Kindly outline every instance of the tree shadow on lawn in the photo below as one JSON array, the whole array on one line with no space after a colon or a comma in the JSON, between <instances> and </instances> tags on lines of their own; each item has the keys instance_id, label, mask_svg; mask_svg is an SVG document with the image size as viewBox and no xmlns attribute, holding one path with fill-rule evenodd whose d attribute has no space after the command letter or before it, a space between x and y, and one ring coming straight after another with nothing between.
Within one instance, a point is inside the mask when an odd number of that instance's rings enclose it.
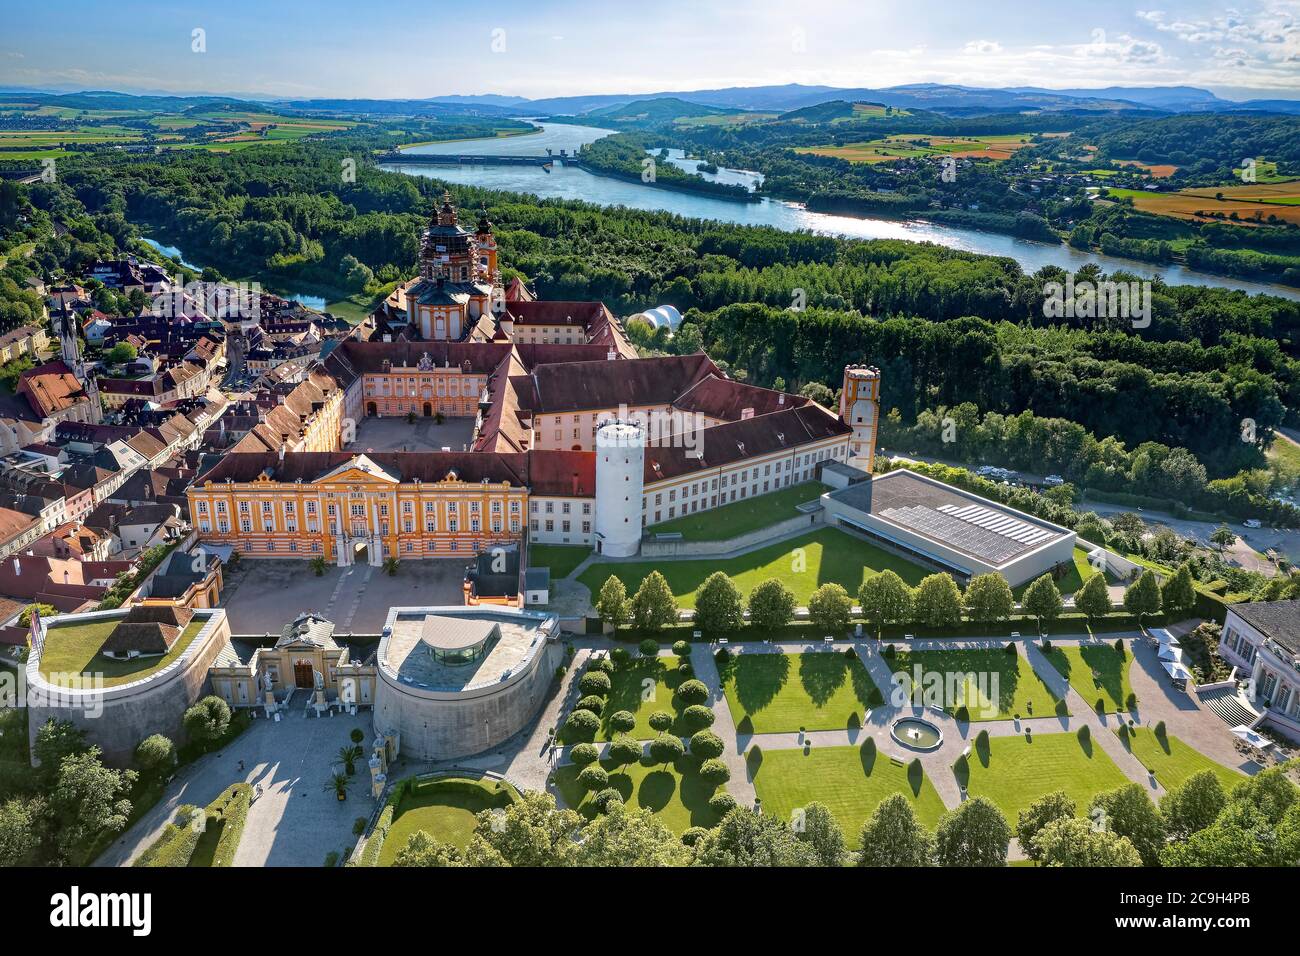
<instances>
[{"instance_id":1,"label":"tree shadow on lawn","mask_svg":"<svg viewBox=\"0 0 1300 956\"><path fill-rule=\"evenodd\" d=\"M1090 669L1094 687L1108 695L1115 704L1117 710L1125 706L1125 695L1123 689L1123 674L1129 660L1127 653L1122 658L1112 645L1101 644L1099 645L1080 645L1079 652L1084 664Z\"/></svg>"},{"instance_id":2,"label":"tree shadow on lawn","mask_svg":"<svg viewBox=\"0 0 1300 956\"><path fill-rule=\"evenodd\" d=\"M732 681L738 702L747 714L755 713L771 703L789 678L790 665L789 656L782 653L744 653L733 657L721 669L721 678L724 684Z\"/></svg>"},{"instance_id":3,"label":"tree shadow on lawn","mask_svg":"<svg viewBox=\"0 0 1300 956\"><path fill-rule=\"evenodd\" d=\"M699 761L687 753L673 762L673 772L669 772L662 764L655 763L648 755L641 759L640 766L648 771L636 784L626 769L602 762L609 774L608 786L618 791L628 807L633 805L633 793L635 788L635 805L655 813L663 811L677 796L690 815L692 825L710 826L717 822L717 815L708 804L709 799L719 791L717 787L703 782L698 773ZM578 810L591 818L596 812L589 794L584 796Z\"/></svg>"},{"instance_id":4,"label":"tree shadow on lawn","mask_svg":"<svg viewBox=\"0 0 1300 956\"><path fill-rule=\"evenodd\" d=\"M625 710L637 715L643 707L651 711L664 710L674 714L674 723L669 731L679 736L689 736L690 731L681 723L681 714L687 705L676 696L676 689L684 679L677 666L669 666L663 658L636 658L617 668L611 679L611 688L601 715L601 734L605 740L612 740L616 733L609 724L613 713ZM644 698L645 681L661 682L674 692L670 701L648 700Z\"/></svg>"},{"instance_id":5,"label":"tree shadow on lawn","mask_svg":"<svg viewBox=\"0 0 1300 956\"><path fill-rule=\"evenodd\" d=\"M802 685L816 707L822 707L827 703L849 675L852 662L845 655L838 653L815 652L800 654L799 676Z\"/></svg>"}]
</instances>

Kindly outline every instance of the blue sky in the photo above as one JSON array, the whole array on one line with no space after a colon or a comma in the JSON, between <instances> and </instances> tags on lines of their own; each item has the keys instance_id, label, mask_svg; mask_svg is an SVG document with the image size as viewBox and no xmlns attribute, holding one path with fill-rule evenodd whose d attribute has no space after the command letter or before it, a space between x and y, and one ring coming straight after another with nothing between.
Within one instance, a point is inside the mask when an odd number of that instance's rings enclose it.
<instances>
[{"instance_id":1,"label":"blue sky","mask_svg":"<svg viewBox=\"0 0 1300 956\"><path fill-rule=\"evenodd\" d=\"M218 3L149 3L130 0L40 0L36 3L1 0L5 29L0 35L0 85L78 89L269 94L279 96L414 97L491 92L533 97L606 92L641 92L794 82L877 87L918 82L943 82L979 86L1196 85L1229 97L1274 96L1300 99L1300 0L1262 0L1233 6L1185 0L1017 0L782 0L585 0L386 2L382 0L224 0ZM193 52L195 30L203 30L206 52Z\"/></svg>"}]
</instances>

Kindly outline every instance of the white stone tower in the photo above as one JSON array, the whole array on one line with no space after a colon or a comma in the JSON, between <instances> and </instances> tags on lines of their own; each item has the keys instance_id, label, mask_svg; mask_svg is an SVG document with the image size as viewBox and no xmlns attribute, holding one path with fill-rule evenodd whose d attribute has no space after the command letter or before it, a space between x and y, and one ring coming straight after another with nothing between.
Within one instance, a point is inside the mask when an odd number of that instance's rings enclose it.
<instances>
[{"instance_id":1,"label":"white stone tower","mask_svg":"<svg viewBox=\"0 0 1300 956\"><path fill-rule=\"evenodd\" d=\"M642 529L642 510L644 483L645 431L634 423L613 421L598 427L596 434L596 482L595 549L603 554L619 558L638 554Z\"/></svg>"},{"instance_id":2,"label":"white stone tower","mask_svg":"<svg viewBox=\"0 0 1300 956\"><path fill-rule=\"evenodd\" d=\"M848 464L871 473L874 463L879 415L880 383L880 371L874 367L850 365L845 367L839 412L840 418L853 429L850 440Z\"/></svg>"}]
</instances>

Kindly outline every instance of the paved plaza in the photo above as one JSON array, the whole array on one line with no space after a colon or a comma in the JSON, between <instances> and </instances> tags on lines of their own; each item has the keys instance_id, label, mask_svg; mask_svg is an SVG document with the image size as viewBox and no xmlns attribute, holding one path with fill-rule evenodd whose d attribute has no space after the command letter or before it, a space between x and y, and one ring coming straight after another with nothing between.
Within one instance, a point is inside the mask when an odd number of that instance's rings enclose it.
<instances>
[{"instance_id":1,"label":"paved plaza","mask_svg":"<svg viewBox=\"0 0 1300 956\"><path fill-rule=\"evenodd\" d=\"M410 424L404 416L390 417L367 417L355 422L355 438L344 446L345 451L376 452L399 451L422 452L437 452L446 447L455 452L463 451L473 438L474 418L446 418L440 425L434 418L418 417Z\"/></svg>"},{"instance_id":2,"label":"paved plaza","mask_svg":"<svg viewBox=\"0 0 1300 956\"><path fill-rule=\"evenodd\" d=\"M230 784L243 781L263 789L251 804L233 866L321 866L330 850L345 858L355 841L352 830L356 817L369 817L374 804L369 795L369 772L360 760L349 797L344 802L325 789L337 768L335 753L350 742L349 733L357 727L372 735L370 712L351 717L343 714L321 718L304 716L305 692L299 692L280 721L259 719L221 751L210 754L182 770L157 804L96 861L99 866L126 866L155 841L181 804L204 806L216 799Z\"/></svg>"},{"instance_id":3,"label":"paved plaza","mask_svg":"<svg viewBox=\"0 0 1300 956\"><path fill-rule=\"evenodd\" d=\"M395 576L369 565L354 565L344 569L330 564L321 576L316 576L306 560L246 559L227 578L227 584L219 605L226 610L233 635L276 634L300 612L311 610L334 622L337 634L378 634L392 606L462 605L464 573L470 559L434 559L402 561Z\"/></svg>"}]
</instances>

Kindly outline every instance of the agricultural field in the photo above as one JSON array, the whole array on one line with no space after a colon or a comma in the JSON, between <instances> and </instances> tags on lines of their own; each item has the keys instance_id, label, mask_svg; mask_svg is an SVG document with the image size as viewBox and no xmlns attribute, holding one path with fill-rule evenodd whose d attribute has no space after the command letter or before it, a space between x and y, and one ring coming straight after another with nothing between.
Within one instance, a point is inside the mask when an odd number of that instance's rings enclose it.
<instances>
[{"instance_id":1,"label":"agricultural field","mask_svg":"<svg viewBox=\"0 0 1300 956\"><path fill-rule=\"evenodd\" d=\"M778 114L769 112L765 112L747 113L736 113L682 117L678 117L673 120L673 125L687 127L718 126L734 126L747 125L769 121L776 118Z\"/></svg>"},{"instance_id":2,"label":"agricultural field","mask_svg":"<svg viewBox=\"0 0 1300 956\"><path fill-rule=\"evenodd\" d=\"M1154 178L1160 179L1172 176L1178 167L1171 164L1151 164L1135 160L1113 160L1116 165L1141 169Z\"/></svg>"},{"instance_id":3,"label":"agricultural field","mask_svg":"<svg viewBox=\"0 0 1300 956\"><path fill-rule=\"evenodd\" d=\"M1007 134L978 137L959 137L916 134L897 134L875 140L838 146L825 146L802 148L795 152L845 159L850 162L879 163L908 158L947 156L998 161L1008 160L1017 150L1031 143L1031 134Z\"/></svg>"},{"instance_id":4,"label":"agricultural field","mask_svg":"<svg viewBox=\"0 0 1300 956\"><path fill-rule=\"evenodd\" d=\"M1275 219L1300 225L1300 180L1288 183L1270 184L1190 190L1185 192L1156 192L1144 190L1110 188L1106 190L1107 197L1132 199L1134 207L1140 211L1193 222L1222 221L1239 222L1244 226Z\"/></svg>"},{"instance_id":5,"label":"agricultural field","mask_svg":"<svg viewBox=\"0 0 1300 956\"><path fill-rule=\"evenodd\" d=\"M0 110L0 127L6 117L29 116L51 116L69 120L66 128L51 130L0 130L0 160L31 160L61 155L71 146L138 145L149 141L164 148L203 149L223 152L259 144L294 141L312 135L346 130L356 125L354 121L291 116L268 113L214 110L196 113L166 113L152 114L142 111L89 111L43 107L37 110ZM107 119L147 120L152 130L113 125L94 125L90 122ZM214 126L221 128L200 133L195 130Z\"/></svg>"}]
</instances>

